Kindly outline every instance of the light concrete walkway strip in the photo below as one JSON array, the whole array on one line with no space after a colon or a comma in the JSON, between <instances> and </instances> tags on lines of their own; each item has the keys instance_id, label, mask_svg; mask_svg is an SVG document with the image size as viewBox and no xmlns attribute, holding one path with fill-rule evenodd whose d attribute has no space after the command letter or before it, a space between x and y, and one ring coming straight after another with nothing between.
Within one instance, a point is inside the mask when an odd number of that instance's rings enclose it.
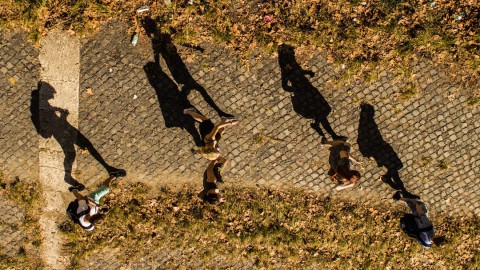
<instances>
[{"instance_id":1,"label":"light concrete walkway strip","mask_svg":"<svg viewBox=\"0 0 480 270\"><path fill-rule=\"evenodd\" d=\"M79 80L80 66L80 44L78 38L61 31L53 31L41 40L41 45L39 57L41 68L41 78L44 83L40 89L40 111L50 109L50 113L40 113L40 124L48 123L46 129L62 127L53 123L56 119L41 119L54 114L61 118L60 112L56 109L52 112L52 108L64 109L68 111L67 121L74 127L78 127ZM62 255L62 238L58 230L58 224L65 219L65 211L71 196L67 190L68 185L65 181L65 169L64 162L65 154L59 142L58 136L41 136L39 145L40 149L39 155L40 171L39 178L43 189L44 205L40 221L43 237L42 256L48 269L65 269L68 263L68 258ZM60 130L45 131L59 134ZM45 92L54 90L53 96ZM47 85L52 86L47 89Z\"/></svg>"}]
</instances>

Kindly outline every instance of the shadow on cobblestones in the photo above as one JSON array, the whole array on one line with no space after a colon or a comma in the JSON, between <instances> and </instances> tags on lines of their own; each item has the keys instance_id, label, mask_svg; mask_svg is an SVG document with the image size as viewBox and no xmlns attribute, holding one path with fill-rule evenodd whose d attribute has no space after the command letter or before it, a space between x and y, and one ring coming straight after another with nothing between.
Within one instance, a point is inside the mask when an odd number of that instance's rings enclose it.
<instances>
[{"instance_id":1,"label":"shadow on cobblestones","mask_svg":"<svg viewBox=\"0 0 480 270\"><path fill-rule=\"evenodd\" d=\"M152 37L152 46L154 53L154 58L156 63L159 63L160 54L164 59L171 74L176 83L181 87L181 92L185 97L186 100L192 89L198 91L206 102L221 116L231 117L233 116L221 110L210 96L204 87L197 82L192 76L179 54L177 49L172 40L171 36L166 33L160 33L155 21L152 19L147 17L142 20L142 24L147 34ZM193 46L191 48L203 51L203 49Z\"/></svg>"},{"instance_id":2,"label":"shadow on cobblestones","mask_svg":"<svg viewBox=\"0 0 480 270\"><path fill-rule=\"evenodd\" d=\"M406 197L417 198L419 197L409 192L404 185L399 175L399 170L403 168L403 164L393 148L389 143L385 142L374 119L375 110L373 106L369 104L361 104L361 110L358 131L358 137L357 141L361 154L365 157L375 159L378 167L384 167L388 170L385 174L381 176L381 180L395 190L401 190Z\"/></svg>"},{"instance_id":3,"label":"shadow on cobblestones","mask_svg":"<svg viewBox=\"0 0 480 270\"><path fill-rule=\"evenodd\" d=\"M64 109L50 105L49 100L54 98L56 91L49 83L39 81L38 88L31 93L31 103L30 107L31 115L31 119L38 133L45 139L52 137L60 144L65 156L64 158L65 180L69 185L77 185L80 183L72 177L72 171L73 165L76 155L74 144L83 149L87 149L92 156L109 172L118 170L108 164L98 152L90 141L80 132L67 121L68 111Z\"/></svg>"},{"instance_id":4,"label":"shadow on cobblestones","mask_svg":"<svg viewBox=\"0 0 480 270\"><path fill-rule=\"evenodd\" d=\"M341 139L345 139L345 137L337 135L332 128L327 118L332 110L330 106L326 100L318 90L312 84L305 75L314 76L314 72L302 68L296 60L294 48L291 45L280 45L278 52L279 56L279 63L281 70L281 78L282 86L285 91L293 93L292 100L292 104L295 111L304 118L315 120L310 126L322 136L325 137L325 134L319 125L321 124L326 132L335 140Z\"/></svg>"},{"instance_id":5,"label":"shadow on cobblestones","mask_svg":"<svg viewBox=\"0 0 480 270\"><path fill-rule=\"evenodd\" d=\"M195 123L193 119L187 115L183 114L183 110L192 106L188 100L186 95L179 91L177 86L170 78L167 74L163 72L158 62L148 62L144 67L149 82L155 90L162 114L164 118L165 127L169 128L174 127L179 127L185 129L193 137L194 141L198 147L201 143L201 139L195 127Z\"/></svg>"}]
</instances>

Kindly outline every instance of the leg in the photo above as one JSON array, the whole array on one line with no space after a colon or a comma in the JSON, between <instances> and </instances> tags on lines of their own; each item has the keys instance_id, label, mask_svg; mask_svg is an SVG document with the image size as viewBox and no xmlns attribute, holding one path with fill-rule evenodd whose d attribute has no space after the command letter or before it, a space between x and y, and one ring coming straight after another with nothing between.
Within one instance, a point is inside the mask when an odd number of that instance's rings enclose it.
<instances>
[{"instance_id":1,"label":"leg","mask_svg":"<svg viewBox=\"0 0 480 270\"><path fill-rule=\"evenodd\" d=\"M64 167L65 173L64 180L70 185L79 187L81 190L82 186L83 188L85 187L72 177L72 174L73 164L75 160L76 156L75 150L72 143L69 145L62 145L62 148L64 152L65 157L64 158Z\"/></svg>"},{"instance_id":2,"label":"leg","mask_svg":"<svg viewBox=\"0 0 480 270\"><path fill-rule=\"evenodd\" d=\"M320 127L318 119L315 119L313 123L310 124L310 125L320 136L324 138L325 136L325 135L321 128Z\"/></svg>"},{"instance_id":3,"label":"leg","mask_svg":"<svg viewBox=\"0 0 480 270\"><path fill-rule=\"evenodd\" d=\"M86 196L88 198L95 202L97 205L101 203L100 202L101 198L107 194L110 190L109 186L103 185L101 185L101 186L91 193Z\"/></svg>"},{"instance_id":4,"label":"leg","mask_svg":"<svg viewBox=\"0 0 480 270\"><path fill-rule=\"evenodd\" d=\"M239 121L238 120L232 121L226 120L222 120L221 122L214 126L214 127L211 132L206 135L205 138L209 140L210 140L214 139L217 133L224 128L229 125L234 125L239 123Z\"/></svg>"},{"instance_id":5,"label":"leg","mask_svg":"<svg viewBox=\"0 0 480 270\"><path fill-rule=\"evenodd\" d=\"M220 109L209 95L205 89L205 88L200 85L194 81L190 87L188 87L189 90L194 89L198 91L202 96L209 106L211 106L220 116L233 117L232 115L226 113ZM185 91L188 92L190 91Z\"/></svg>"},{"instance_id":6,"label":"leg","mask_svg":"<svg viewBox=\"0 0 480 270\"><path fill-rule=\"evenodd\" d=\"M110 176L101 184L104 186L108 186L110 189L112 181L116 178L114 176Z\"/></svg>"},{"instance_id":7,"label":"leg","mask_svg":"<svg viewBox=\"0 0 480 270\"><path fill-rule=\"evenodd\" d=\"M195 110L187 109L183 112L191 116L196 121L200 123L206 120L208 120L208 118Z\"/></svg>"},{"instance_id":8,"label":"leg","mask_svg":"<svg viewBox=\"0 0 480 270\"><path fill-rule=\"evenodd\" d=\"M110 174L114 176L117 175L121 176L125 176L126 174L124 170L122 169L118 169L109 165L103 158L93 145L82 133L78 132L77 142L76 143L79 147L83 149L87 149L94 159L98 161L107 171Z\"/></svg>"},{"instance_id":9,"label":"leg","mask_svg":"<svg viewBox=\"0 0 480 270\"><path fill-rule=\"evenodd\" d=\"M216 160L211 160L213 161L210 161L207 167L206 172L206 182L209 183L214 183L216 182L216 178L214 172L214 167L217 162Z\"/></svg>"},{"instance_id":10,"label":"leg","mask_svg":"<svg viewBox=\"0 0 480 270\"><path fill-rule=\"evenodd\" d=\"M78 131L78 135L76 143L81 149L87 149L92 156L93 157L105 168L109 171L110 167L103 158L98 152L93 145L83 134Z\"/></svg>"},{"instance_id":11,"label":"leg","mask_svg":"<svg viewBox=\"0 0 480 270\"><path fill-rule=\"evenodd\" d=\"M223 178L221 174L221 172L225 165L227 161L228 160L224 157L221 157L217 158L217 163L214 165L213 172L216 178L217 182L222 183L224 182Z\"/></svg>"},{"instance_id":12,"label":"leg","mask_svg":"<svg viewBox=\"0 0 480 270\"><path fill-rule=\"evenodd\" d=\"M393 181L393 179L396 173L398 176L398 172L394 171L395 170L388 169L387 173L381 176L380 179L383 182L389 185L392 189L397 190L404 191L404 186L402 189L403 184L399 186L398 184Z\"/></svg>"},{"instance_id":13,"label":"leg","mask_svg":"<svg viewBox=\"0 0 480 270\"><path fill-rule=\"evenodd\" d=\"M339 140L346 141L347 139L348 138L344 136L340 136L335 133L330 124L327 118L323 118L319 120L321 121L320 122L324 128L331 136L334 140Z\"/></svg>"},{"instance_id":14,"label":"leg","mask_svg":"<svg viewBox=\"0 0 480 270\"><path fill-rule=\"evenodd\" d=\"M338 145L343 145L350 146L350 144L340 140L328 141L324 140L326 141L322 141L323 144L326 144L332 146L330 147L340 146Z\"/></svg>"}]
</instances>

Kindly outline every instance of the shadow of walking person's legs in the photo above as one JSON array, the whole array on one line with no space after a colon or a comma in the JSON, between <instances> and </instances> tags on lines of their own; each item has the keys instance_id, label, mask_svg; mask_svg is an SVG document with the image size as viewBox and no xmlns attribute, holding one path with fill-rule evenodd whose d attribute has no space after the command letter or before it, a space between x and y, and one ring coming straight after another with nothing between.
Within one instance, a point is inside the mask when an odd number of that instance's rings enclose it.
<instances>
[{"instance_id":1,"label":"shadow of walking person's legs","mask_svg":"<svg viewBox=\"0 0 480 270\"><path fill-rule=\"evenodd\" d=\"M165 61L169 70L172 75L173 79L178 85L182 85L181 93L184 95L184 99L188 99L189 93L193 90L198 91L209 106L215 110L220 116L233 117L233 115L224 112L214 101L208 93L206 89L197 82L191 75L188 69L179 54L177 48L173 42L170 34L165 33L161 33L160 29L158 29L157 22L153 19L149 17L146 17L142 19L141 23L147 35L151 37L152 47L154 54L155 63L159 64L159 56L161 55ZM204 50L197 46L189 46L190 48L202 51Z\"/></svg>"},{"instance_id":2,"label":"shadow of walking person's legs","mask_svg":"<svg viewBox=\"0 0 480 270\"><path fill-rule=\"evenodd\" d=\"M405 187L403 182L400 177L399 170L403 168L403 164L391 145L385 142L374 119L375 111L373 106L369 104L361 104L361 110L358 131L358 137L357 141L360 151L364 157L376 159L378 167L384 167L387 169L387 173L381 176L381 180L393 189L402 191L406 195L413 197L417 197L409 192Z\"/></svg>"},{"instance_id":3,"label":"shadow of walking person's legs","mask_svg":"<svg viewBox=\"0 0 480 270\"><path fill-rule=\"evenodd\" d=\"M179 127L187 131L192 137L197 146L201 146L201 139L195 127L195 123L193 119L183 113L185 109L192 107L186 96L179 91L177 85L172 81L168 75L164 73L159 64L154 62L149 62L144 66L144 70L150 83L155 90L156 94L165 124L165 127L170 128L175 127Z\"/></svg>"},{"instance_id":4,"label":"shadow of walking person's legs","mask_svg":"<svg viewBox=\"0 0 480 270\"><path fill-rule=\"evenodd\" d=\"M319 90L315 88L306 76L313 77L314 73L308 70L304 70L296 60L295 50L291 45L282 44L278 50L279 56L278 60L281 71L282 88L286 91L292 93L292 104L296 113L305 118L315 120L310 126L324 138L327 132L334 140L343 139L347 137L336 135L327 118L332 110L330 106ZM325 132L321 128L320 125L324 128Z\"/></svg>"},{"instance_id":5,"label":"shadow of walking person's legs","mask_svg":"<svg viewBox=\"0 0 480 270\"><path fill-rule=\"evenodd\" d=\"M65 174L64 180L71 185L79 185L79 182L72 177L73 165L76 157L75 144L82 148L86 148L99 163L106 169L108 173L124 171L113 167L107 164L103 158L93 146L92 143L67 121L68 110L53 106L48 102L54 98L56 91L49 83L44 82L40 82L37 89L32 92L30 109L32 114L31 119L37 131L43 138L47 139L53 137L59 144L64 154L64 158L63 163Z\"/></svg>"},{"instance_id":6,"label":"shadow of walking person's legs","mask_svg":"<svg viewBox=\"0 0 480 270\"><path fill-rule=\"evenodd\" d=\"M181 90L187 98L192 90L198 91L202 97L209 106L216 111L219 116L229 117L233 117L233 115L227 113L222 110L215 102L208 93L206 89L195 80L191 75L188 69L180 56L176 47L172 40L171 36L167 33L163 33L159 35L160 46L155 46L165 61L175 81L179 85L183 85Z\"/></svg>"}]
</instances>

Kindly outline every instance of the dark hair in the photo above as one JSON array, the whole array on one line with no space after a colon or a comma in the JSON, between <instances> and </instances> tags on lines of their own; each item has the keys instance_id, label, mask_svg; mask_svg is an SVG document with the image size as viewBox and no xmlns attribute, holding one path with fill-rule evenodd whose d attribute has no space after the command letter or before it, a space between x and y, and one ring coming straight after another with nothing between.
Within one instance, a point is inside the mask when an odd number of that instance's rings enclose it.
<instances>
[{"instance_id":1,"label":"dark hair","mask_svg":"<svg viewBox=\"0 0 480 270\"><path fill-rule=\"evenodd\" d=\"M90 217L89 222L93 224L96 224L105 219L105 214L101 213L98 213Z\"/></svg>"},{"instance_id":2,"label":"dark hair","mask_svg":"<svg viewBox=\"0 0 480 270\"><path fill-rule=\"evenodd\" d=\"M357 177L357 180L354 181L357 182L361 177L360 173L358 171L349 169L345 166L339 166L337 169L337 173L341 178L351 182L352 180L352 178Z\"/></svg>"},{"instance_id":3,"label":"dark hair","mask_svg":"<svg viewBox=\"0 0 480 270\"><path fill-rule=\"evenodd\" d=\"M358 178L354 181L357 182L359 179L360 181L361 176L359 172L360 171L355 170L351 170L350 173L350 175L349 180L353 180L351 179L355 177Z\"/></svg>"}]
</instances>

